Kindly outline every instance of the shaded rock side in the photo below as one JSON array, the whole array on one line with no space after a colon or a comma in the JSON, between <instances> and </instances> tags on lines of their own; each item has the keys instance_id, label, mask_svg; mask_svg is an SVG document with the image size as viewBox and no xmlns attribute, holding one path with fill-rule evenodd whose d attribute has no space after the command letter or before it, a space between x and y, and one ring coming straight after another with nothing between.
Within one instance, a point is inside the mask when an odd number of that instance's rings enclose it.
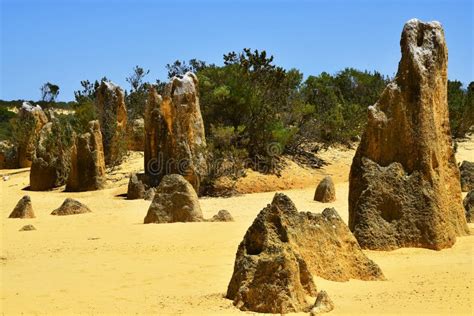
<instances>
[{"instance_id":1,"label":"shaded rock side","mask_svg":"<svg viewBox=\"0 0 474 316\"><path fill-rule=\"evenodd\" d=\"M206 144L203 121L200 109L198 93L198 81L196 75L188 71L183 77L175 77L166 85L163 97L157 94L154 88L150 87L149 96L145 112L145 171L150 177L152 187L157 185L165 174L181 174L191 183L198 194L201 181L207 172L206 157Z\"/></svg>"},{"instance_id":2,"label":"shaded rock side","mask_svg":"<svg viewBox=\"0 0 474 316\"><path fill-rule=\"evenodd\" d=\"M44 191L59 187L66 183L71 167L71 152L73 145L74 134L73 136L72 131L68 138L59 136L66 130L59 121L55 120L44 125L39 134L37 141L30 172L30 190L35 191Z\"/></svg>"},{"instance_id":3,"label":"shaded rock side","mask_svg":"<svg viewBox=\"0 0 474 316\"><path fill-rule=\"evenodd\" d=\"M113 83L106 81L102 81L97 91L96 102L95 102L102 135L105 162L106 166L109 166L117 163L125 153L127 148L127 139L126 135L127 125L127 109L125 103L124 94L121 88Z\"/></svg>"},{"instance_id":4,"label":"shaded rock side","mask_svg":"<svg viewBox=\"0 0 474 316\"><path fill-rule=\"evenodd\" d=\"M271 204L262 210L247 231L237 251L233 274L227 290L226 297L233 300L235 305L242 310L272 313L283 313L309 310L311 306L306 300L306 296L316 296L316 288L312 279L313 274L330 280L343 281L353 278L365 280L380 280L385 279L379 267L364 255L352 234L334 209L325 209L322 214L300 213L289 198L283 194L276 194Z\"/></svg>"},{"instance_id":5,"label":"shaded rock side","mask_svg":"<svg viewBox=\"0 0 474 316\"><path fill-rule=\"evenodd\" d=\"M52 215L64 216L69 215L75 215L79 214L90 213L91 211L87 206L76 200L67 197L60 207L54 210L51 214Z\"/></svg>"},{"instance_id":6,"label":"shaded rock side","mask_svg":"<svg viewBox=\"0 0 474 316\"><path fill-rule=\"evenodd\" d=\"M25 195L20 199L15 207L9 216L9 218L35 218L35 215L32 206L31 198L27 195Z\"/></svg>"},{"instance_id":7,"label":"shaded rock side","mask_svg":"<svg viewBox=\"0 0 474 316\"><path fill-rule=\"evenodd\" d=\"M415 19L407 22L402 32L401 47L402 56L396 77L385 89L377 103L369 107L367 124L351 166L349 185L349 226L362 248L384 250L395 249L401 247L422 247L432 249L440 249L453 246L457 236L466 235L468 231L461 204L461 191L459 183L459 172L452 147L447 102L447 50L442 27L438 22L425 23Z\"/></svg>"},{"instance_id":8,"label":"shaded rock side","mask_svg":"<svg viewBox=\"0 0 474 316\"><path fill-rule=\"evenodd\" d=\"M474 221L474 190L471 190L465 197L463 201L463 205L465 210L466 221L469 223L473 223Z\"/></svg>"},{"instance_id":9,"label":"shaded rock side","mask_svg":"<svg viewBox=\"0 0 474 316\"><path fill-rule=\"evenodd\" d=\"M463 161L459 167L460 171L461 190L464 192L467 192L474 189L474 162L464 161Z\"/></svg>"},{"instance_id":10,"label":"shaded rock side","mask_svg":"<svg viewBox=\"0 0 474 316\"><path fill-rule=\"evenodd\" d=\"M78 136L75 138L75 142L71 152L71 168L66 186L66 191L72 191L76 192L83 191L90 191L102 189L104 186L106 173L102 137L100 126L98 121L91 121L89 124L89 132Z\"/></svg>"},{"instance_id":11,"label":"shaded rock side","mask_svg":"<svg viewBox=\"0 0 474 316\"><path fill-rule=\"evenodd\" d=\"M156 190L154 197L144 221L145 224L152 223L194 222L198 222L203 221L203 217L199 202L198 197L194 189L186 179L180 175L177 174L165 175Z\"/></svg>"},{"instance_id":12,"label":"shaded rock side","mask_svg":"<svg viewBox=\"0 0 474 316\"><path fill-rule=\"evenodd\" d=\"M316 189L314 197L314 200L317 201L325 203L332 202L336 200L336 192L334 184L331 177L327 176L319 183Z\"/></svg>"},{"instance_id":13,"label":"shaded rock side","mask_svg":"<svg viewBox=\"0 0 474 316\"><path fill-rule=\"evenodd\" d=\"M23 102L22 106L17 114L17 118L22 130L20 133L21 139L18 140L18 146L17 150L18 158L18 167L23 168L30 167L32 164L33 156L35 149L36 138L41 129L49 121L45 113L39 105L34 106L28 102Z\"/></svg>"}]
</instances>

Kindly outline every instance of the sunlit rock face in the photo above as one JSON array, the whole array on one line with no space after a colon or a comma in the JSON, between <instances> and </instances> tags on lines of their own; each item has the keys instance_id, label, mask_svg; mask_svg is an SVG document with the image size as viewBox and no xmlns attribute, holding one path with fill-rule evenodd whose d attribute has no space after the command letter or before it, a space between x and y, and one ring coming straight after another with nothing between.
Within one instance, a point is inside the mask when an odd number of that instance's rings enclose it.
<instances>
[{"instance_id":1,"label":"sunlit rock face","mask_svg":"<svg viewBox=\"0 0 474 316\"><path fill-rule=\"evenodd\" d=\"M439 22L426 23L413 19L405 24L401 38L401 59L396 77L385 89L377 103L369 108L367 125L352 163L350 174L349 213L349 226L362 248L386 250L402 247L421 247L435 249L450 247L455 243L456 237L468 233L461 202L461 190L459 180L459 172L452 147L447 102L447 70L448 54L443 30Z\"/></svg>"},{"instance_id":2,"label":"sunlit rock face","mask_svg":"<svg viewBox=\"0 0 474 316\"><path fill-rule=\"evenodd\" d=\"M190 183L199 194L200 184L207 172L206 161L206 144L204 128L199 102L197 77L193 73L189 72L182 77L174 77L166 86L163 96L159 95L154 88L150 87L148 100L145 112L145 171L152 186L156 186L166 174L180 174Z\"/></svg>"}]
</instances>

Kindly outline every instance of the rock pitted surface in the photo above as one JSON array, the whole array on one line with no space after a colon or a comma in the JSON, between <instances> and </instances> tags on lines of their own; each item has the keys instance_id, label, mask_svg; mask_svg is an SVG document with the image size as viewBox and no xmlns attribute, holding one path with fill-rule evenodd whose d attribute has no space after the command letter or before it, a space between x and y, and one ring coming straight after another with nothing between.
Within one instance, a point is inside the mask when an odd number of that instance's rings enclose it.
<instances>
[{"instance_id":1,"label":"rock pitted surface","mask_svg":"<svg viewBox=\"0 0 474 316\"><path fill-rule=\"evenodd\" d=\"M100 126L98 121L91 121L89 124L89 132L78 136L75 138L75 142L71 152L71 168L66 186L66 191L90 191L102 189L104 185L106 176L104 155L102 137Z\"/></svg>"},{"instance_id":2,"label":"rock pitted surface","mask_svg":"<svg viewBox=\"0 0 474 316\"><path fill-rule=\"evenodd\" d=\"M102 81L97 91L96 101L96 105L103 141L103 146L106 166L112 165L119 161L127 148L126 132L127 126L127 109L125 103L124 94L121 88L113 83L106 81Z\"/></svg>"},{"instance_id":3,"label":"rock pitted surface","mask_svg":"<svg viewBox=\"0 0 474 316\"><path fill-rule=\"evenodd\" d=\"M156 90L151 86L145 113L145 171L150 177L152 187L157 185L165 174L182 174L191 184L199 194L200 182L207 172L206 159L206 143L203 122L200 109L198 93L198 81L196 75L188 71L183 77L175 77L166 85L163 97L157 94Z\"/></svg>"},{"instance_id":4,"label":"rock pitted surface","mask_svg":"<svg viewBox=\"0 0 474 316\"><path fill-rule=\"evenodd\" d=\"M237 251L233 274L227 290L227 298L232 299L235 305L242 310L270 313L284 313L300 311L309 311L311 305L306 301L305 296L316 296L316 289L311 275L316 275L330 280L343 281L353 278L365 280L379 280L385 279L379 267L364 255L353 235L334 209L327 208L320 214L298 212L292 201L283 194L276 194L271 204L262 210L247 231Z\"/></svg>"},{"instance_id":5,"label":"rock pitted surface","mask_svg":"<svg viewBox=\"0 0 474 316\"><path fill-rule=\"evenodd\" d=\"M73 135L67 138L63 138L59 137L64 127L59 121L55 120L44 125L39 134L30 171L30 190L35 191L41 191L48 190L65 185L69 174L71 166L71 153L73 142Z\"/></svg>"},{"instance_id":6,"label":"rock pitted surface","mask_svg":"<svg viewBox=\"0 0 474 316\"><path fill-rule=\"evenodd\" d=\"M463 205L465 210L466 221L470 223L474 222L474 189L468 192L463 201Z\"/></svg>"},{"instance_id":7,"label":"rock pitted surface","mask_svg":"<svg viewBox=\"0 0 474 316\"><path fill-rule=\"evenodd\" d=\"M35 215L32 206L31 198L27 195L25 195L20 199L15 207L9 216L9 218L35 218Z\"/></svg>"},{"instance_id":8,"label":"rock pitted surface","mask_svg":"<svg viewBox=\"0 0 474 316\"><path fill-rule=\"evenodd\" d=\"M91 211L87 206L76 200L70 198L66 198L62 205L51 213L51 215L56 215L60 216L73 215L82 214L91 212Z\"/></svg>"},{"instance_id":9,"label":"rock pitted surface","mask_svg":"<svg viewBox=\"0 0 474 316\"><path fill-rule=\"evenodd\" d=\"M330 176L326 176L318 185L315 192L314 199L316 201L322 202L325 203L332 202L336 200L336 192L334 184L331 177Z\"/></svg>"},{"instance_id":10,"label":"rock pitted surface","mask_svg":"<svg viewBox=\"0 0 474 316\"><path fill-rule=\"evenodd\" d=\"M145 224L152 223L194 222L198 222L203 221L203 217L199 202L198 197L194 189L186 179L180 175L176 174L173 174L164 176L156 190L154 197L144 221Z\"/></svg>"},{"instance_id":11,"label":"rock pitted surface","mask_svg":"<svg viewBox=\"0 0 474 316\"><path fill-rule=\"evenodd\" d=\"M468 233L460 198L459 172L452 147L447 102L447 50L442 27L438 22L425 23L415 19L407 22L402 32L401 45L402 56L396 78L386 87L377 103L369 108L367 125L352 163L350 174L349 203L349 226L362 248L386 250L402 247L423 247L433 249L440 249L450 247L455 243L456 237Z\"/></svg>"},{"instance_id":12,"label":"rock pitted surface","mask_svg":"<svg viewBox=\"0 0 474 316\"><path fill-rule=\"evenodd\" d=\"M467 192L474 189L474 162L464 161L463 161L460 166L459 168L460 170L461 188L463 192Z\"/></svg>"},{"instance_id":13,"label":"rock pitted surface","mask_svg":"<svg viewBox=\"0 0 474 316\"><path fill-rule=\"evenodd\" d=\"M36 137L42 128L48 121L47 116L39 105L34 106L27 102L23 102L22 106L19 110L17 117L18 120L24 130L21 134L23 138L19 140L18 147L18 163L20 168L30 167L32 164L33 155L35 150L35 143Z\"/></svg>"}]
</instances>

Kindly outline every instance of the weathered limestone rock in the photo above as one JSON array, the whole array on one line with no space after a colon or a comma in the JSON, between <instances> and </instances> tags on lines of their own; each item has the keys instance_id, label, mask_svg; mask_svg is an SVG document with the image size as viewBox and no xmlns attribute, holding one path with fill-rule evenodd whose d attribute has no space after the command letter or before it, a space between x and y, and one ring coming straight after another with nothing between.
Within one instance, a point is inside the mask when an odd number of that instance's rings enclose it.
<instances>
[{"instance_id":1,"label":"weathered limestone rock","mask_svg":"<svg viewBox=\"0 0 474 316\"><path fill-rule=\"evenodd\" d=\"M71 152L71 171L70 171L66 186L66 191L91 191L103 188L106 174L105 171L105 164L103 148L102 135L100 129L99 121L91 121L89 124L89 132L78 136L75 138L75 142Z\"/></svg>"},{"instance_id":2,"label":"weathered limestone rock","mask_svg":"<svg viewBox=\"0 0 474 316\"><path fill-rule=\"evenodd\" d=\"M131 174L129 181L127 193L127 199L131 200L136 199L144 199L145 195L146 188L144 183L143 180L143 175L137 174Z\"/></svg>"},{"instance_id":3,"label":"weathered limestone rock","mask_svg":"<svg viewBox=\"0 0 474 316\"><path fill-rule=\"evenodd\" d=\"M30 224L28 225L26 225L22 227L19 231L32 231L37 229L32 225Z\"/></svg>"},{"instance_id":4,"label":"weathered limestone rock","mask_svg":"<svg viewBox=\"0 0 474 316\"><path fill-rule=\"evenodd\" d=\"M96 105L103 141L103 146L106 166L112 165L120 161L122 157L125 153L127 148L126 132L127 124L127 111L125 103L124 94L121 88L111 82L106 81L102 81L97 91L96 101Z\"/></svg>"},{"instance_id":5,"label":"weathered limestone rock","mask_svg":"<svg viewBox=\"0 0 474 316\"><path fill-rule=\"evenodd\" d=\"M433 249L440 249L453 246L458 235L466 235L468 231L461 204L461 192L459 182L459 172L452 147L447 102L447 50L442 27L438 22L424 23L415 19L407 22L402 32L401 45L402 56L396 78L388 85L375 105L369 107L368 122L352 164L350 174L349 205L349 226L363 248L386 250L402 247L423 247Z\"/></svg>"},{"instance_id":6,"label":"weathered limestone rock","mask_svg":"<svg viewBox=\"0 0 474 316\"><path fill-rule=\"evenodd\" d=\"M21 138L18 145L18 164L20 168L30 167L32 164L33 155L35 150L35 143L36 137L42 128L48 121L48 119L46 115L39 105L34 106L27 102L23 102L22 106L17 114L17 118L22 130L20 134Z\"/></svg>"},{"instance_id":7,"label":"weathered limestone rock","mask_svg":"<svg viewBox=\"0 0 474 316\"><path fill-rule=\"evenodd\" d=\"M318 294L314 305L310 312L310 315L313 316L320 314L329 312L333 310L334 309L334 305L332 301L329 297L326 291L320 291Z\"/></svg>"},{"instance_id":8,"label":"weathered limestone rock","mask_svg":"<svg viewBox=\"0 0 474 316\"><path fill-rule=\"evenodd\" d=\"M185 222L196 222L203 221L203 217L198 198L196 192L188 181L180 175L176 174L173 174L164 176L156 191L153 201L144 220L144 224L151 223L162 223Z\"/></svg>"},{"instance_id":9,"label":"weathered limestone rock","mask_svg":"<svg viewBox=\"0 0 474 316\"><path fill-rule=\"evenodd\" d=\"M226 210L219 210L217 214L212 217L209 221L214 222L233 222L234 220L231 214Z\"/></svg>"},{"instance_id":10,"label":"weathered limestone rock","mask_svg":"<svg viewBox=\"0 0 474 316\"><path fill-rule=\"evenodd\" d=\"M9 216L9 218L35 218L35 215L32 206L31 199L27 194L20 199L15 207Z\"/></svg>"},{"instance_id":11,"label":"weathered limestone rock","mask_svg":"<svg viewBox=\"0 0 474 316\"><path fill-rule=\"evenodd\" d=\"M73 134L66 137L62 137L62 131L66 131L65 127L60 125L59 121L52 121L43 126L39 134L33 158L33 162L30 171L30 190L35 191L43 191L62 186L66 183L71 167L71 151L73 143Z\"/></svg>"},{"instance_id":12,"label":"weathered limestone rock","mask_svg":"<svg viewBox=\"0 0 474 316\"><path fill-rule=\"evenodd\" d=\"M459 170L460 168L461 189L463 192L467 192L474 189L474 162L464 161L460 164Z\"/></svg>"},{"instance_id":13,"label":"weathered limestone rock","mask_svg":"<svg viewBox=\"0 0 474 316\"><path fill-rule=\"evenodd\" d=\"M322 214L300 213L289 198L282 194L276 194L271 204L262 210L247 231L237 251L233 275L227 290L227 298L232 299L235 305L242 310L270 313L284 313L300 311L309 311L311 304L306 301L305 296L316 296L316 288L312 279L313 274L333 281L344 281L353 278L365 280L382 280L384 277L379 267L364 255L353 235L334 209L325 209Z\"/></svg>"},{"instance_id":14,"label":"weathered limestone rock","mask_svg":"<svg viewBox=\"0 0 474 316\"><path fill-rule=\"evenodd\" d=\"M325 203L332 202L336 200L336 193L334 184L331 177L327 176L319 183L315 192L314 199L316 201L322 202Z\"/></svg>"},{"instance_id":15,"label":"weathered limestone rock","mask_svg":"<svg viewBox=\"0 0 474 316\"><path fill-rule=\"evenodd\" d=\"M136 119L132 121L128 128L128 148L129 150L138 151L144 151L145 145L145 125L144 120L145 119L141 118L140 119Z\"/></svg>"},{"instance_id":16,"label":"weathered limestone rock","mask_svg":"<svg viewBox=\"0 0 474 316\"><path fill-rule=\"evenodd\" d=\"M196 76L189 71L182 78L174 77L166 87L163 98L151 86L145 113L145 173L150 176L151 186L156 186L165 174L182 174L191 184L199 194L200 182L207 172L206 157L206 143L203 122L200 109L198 94L198 81Z\"/></svg>"},{"instance_id":17,"label":"weathered limestone rock","mask_svg":"<svg viewBox=\"0 0 474 316\"><path fill-rule=\"evenodd\" d=\"M71 215L82 214L91 212L91 211L87 206L76 200L70 198L66 198L62 205L51 213L51 215L55 215L62 216Z\"/></svg>"},{"instance_id":18,"label":"weathered limestone rock","mask_svg":"<svg viewBox=\"0 0 474 316\"><path fill-rule=\"evenodd\" d=\"M474 222L474 189L470 191L469 191L463 201L463 205L465 210L466 221L470 223Z\"/></svg>"}]
</instances>

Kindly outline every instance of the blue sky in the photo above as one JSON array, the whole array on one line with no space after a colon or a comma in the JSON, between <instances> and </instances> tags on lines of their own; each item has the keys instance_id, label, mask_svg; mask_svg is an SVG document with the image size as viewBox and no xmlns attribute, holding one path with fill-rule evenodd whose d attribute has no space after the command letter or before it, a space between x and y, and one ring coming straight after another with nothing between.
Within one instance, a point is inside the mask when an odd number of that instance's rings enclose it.
<instances>
[{"instance_id":1,"label":"blue sky","mask_svg":"<svg viewBox=\"0 0 474 316\"><path fill-rule=\"evenodd\" d=\"M213 1L77 0L1 0L1 66L0 99L40 99L40 85L48 81L60 85L59 101L73 100L73 91L80 89L80 81L85 79L94 80L105 76L128 89L125 79L136 64L150 70L149 81L166 78L165 65L179 59L196 58L221 65L223 54L244 48L263 49L275 56L275 62L285 68L299 68L306 76L324 71L333 73L346 67L373 70L392 76L396 71L400 56L399 39L404 22L414 17L424 20L438 20L444 25L449 51L449 77L466 83L474 80L473 51L473 0L378 1L374 0L344 1L267 1L263 0L225 1Z\"/></svg>"}]
</instances>

